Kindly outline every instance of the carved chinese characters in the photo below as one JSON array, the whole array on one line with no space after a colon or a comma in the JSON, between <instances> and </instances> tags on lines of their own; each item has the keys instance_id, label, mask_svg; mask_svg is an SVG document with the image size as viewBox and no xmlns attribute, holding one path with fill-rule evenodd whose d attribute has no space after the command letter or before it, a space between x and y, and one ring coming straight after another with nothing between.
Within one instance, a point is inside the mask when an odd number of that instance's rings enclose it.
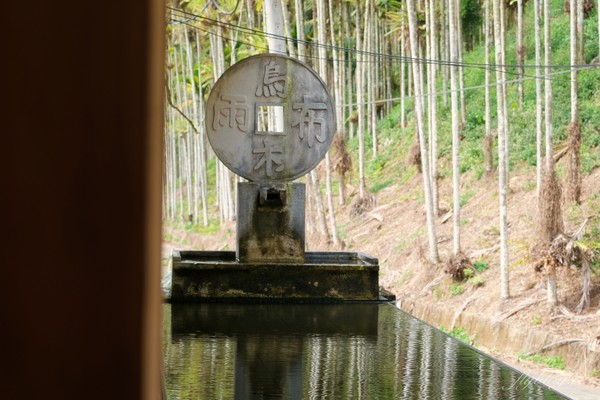
<instances>
[{"instance_id":1,"label":"carved chinese characters","mask_svg":"<svg viewBox=\"0 0 600 400\"><path fill-rule=\"evenodd\" d=\"M269 61L265 67L264 79L262 85L259 84L256 91L256 96L260 96L269 97L277 95L282 98L285 98L285 87L286 75L280 75L280 65L273 61Z\"/></svg>"},{"instance_id":2,"label":"carved chinese characters","mask_svg":"<svg viewBox=\"0 0 600 400\"><path fill-rule=\"evenodd\" d=\"M282 55L265 54L245 59L228 69L213 87L208 99L206 121L208 138L216 154L227 167L239 175L251 181L261 182L274 181L289 181L308 173L322 160L329 148L335 129L335 111L328 92L324 84L315 72L301 62Z\"/></svg>"}]
</instances>

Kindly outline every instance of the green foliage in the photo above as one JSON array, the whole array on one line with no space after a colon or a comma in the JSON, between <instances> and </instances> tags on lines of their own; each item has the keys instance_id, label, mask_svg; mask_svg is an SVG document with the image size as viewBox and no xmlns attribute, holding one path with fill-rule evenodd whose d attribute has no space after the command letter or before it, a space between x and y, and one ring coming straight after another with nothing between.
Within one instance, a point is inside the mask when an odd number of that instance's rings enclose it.
<instances>
[{"instance_id":1,"label":"green foliage","mask_svg":"<svg viewBox=\"0 0 600 400\"><path fill-rule=\"evenodd\" d=\"M467 189L460 194L460 198L459 203L460 207L464 207L473 196L474 195L474 191L471 189ZM451 203L451 207L453 207L453 203Z\"/></svg>"},{"instance_id":2,"label":"green foliage","mask_svg":"<svg viewBox=\"0 0 600 400\"><path fill-rule=\"evenodd\" d=\"M383 153L379 153L371 162L370 165L370 169L372 173L379 174L381 173L389 160L389 156L388 155Z\"/></svg>"},{"instance_id":3,"label":"green foliage","mask_svg":"<svg viewBox=\"0 0 600 400\"><path fill-rule=\"evenodd\" d=\"M485 282L483 276L481 275L476 275L478 276L474 276L467 281L472 284L475 287L479 287L483 286Z\"/></svg>"},{"instance_id":4,"label":"green foliage","mask_svg":"<svg viewBox=\"0 0 600 400\"><path fill-rule=\"evenodd\" d=\"M473 344L473 340L470 336L467 330L461 327L455 327L451 330L448 329L443 326L440 326L439 329L443 332L465 343L469 344Z\"/></svg>"},{"instance_id":5,"label":"green foliage","mask_svg":"<svg viewBox=\"0 0 600 400\"><path fill-rule=\"evenodd\" d=\"M464 37L468 48L470 47L470 43L473 43L481 25L482 17L482 6L480 1L476 0L464 0L460 2L460 12Z\"/></svg>"},{"instance_id":6,"label":"green foliage","mask_svg":"<svg viewBox=\"0 0 600 400\"><path fill-rule=\"evenodd\" d=\"M462 294L464 290L462 284L458 283L454 283L451 287L450 292L452 296L456 296Z\"/></svg>"},{"instance_id":7,"label":"green foliage","mask_svg":"<svg viewBox=\"0 0 600 400\"><path fill-rule=\"evenodd\" d=\"M523 352L517 353L518 358L547 366L548 367L556 369L564 370L566 366L564 358L560 356L550 356L538 354L527 354Z\"/></svg>"},{"instance_id":8,"label":"green foliage","mask_svg":"<svg viewBox=\"0 0 600 400\"><path fill-rule=\"evenodd\" d=\"M394 179L393 178L389 178L383 182L380 182L376 184L370 188L370 192L373 193L373 194L378 192L387 187L394 182Z\"/></svg>"},{"instance_id":9,"label":"green foliage","mask_svg":"<svg viewBox=\"0 0 600 400\"><path fill-rule=\"evenodd\" d=\"M479 260L475 260L472 264L472 268L476 271L480 273L484 271L488 268L488 263L483 259L477 259Z\"/></svg>"},{"instance_id":10,"label":"green foliage","mask_svg":"<svg viewBox=\"0 0 600 400\"><path fill-rule=\"evenodd\" d=\"M469 190L465 190L460 196L460 200L459 204L461 207L465 206L470 199L471 199L474 194L474 191L471 189L467 189Z\"/></svg>"},{"instance_id":11,"label":"green foliage","mask_svg":"<svg viewBox=\"0 0 600 400\"><path fill-rule=\"evenodd\" d=\"M537 314L532 317L531 322L532 324L537 326L542 324L542 317L538 314Z\"/></svg>"}]
</instances>

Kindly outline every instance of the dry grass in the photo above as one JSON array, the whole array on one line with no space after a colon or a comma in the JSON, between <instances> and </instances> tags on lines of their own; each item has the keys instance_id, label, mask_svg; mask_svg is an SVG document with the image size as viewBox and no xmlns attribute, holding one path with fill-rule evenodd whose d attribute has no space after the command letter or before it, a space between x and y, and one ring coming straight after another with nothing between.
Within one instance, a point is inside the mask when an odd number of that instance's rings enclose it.
<instances>
[{"instance_id":1,"label":"dry grass","mask_svg":"<svg viewBox=\"0 0 600 400\"><path fill-rule=\"evenodd\" d=\"M372 209L375 205L375 197L369 193L365 191L364 197L356 196L354 199L350 207L350 215L353 217L357 217L367 212Z\"/></svg>"},{"instance_id":2,"label":"dry grass","mask_svg":"<svg viewBox=\"0 0 600 400\"><path fill-rule=\"evenodd\" d=\"M548 245L560 234L564 231L564 224L562 214L562 189L554 170L549 171L545 170L542 179L542 184L538 201L538 226L539 242L543 245Z\"/></svg>"},{"instance_id":3,"label":"dry grass","mask_svg":"<svg viewBox=\"0 0 600 400\"><path fill-rule=\"evenodd\" d=\"M494 135L490 134L491 135L485 135L483 140L483 144L482 148L484 156L485 173L488 175L492 174L494 170L493 157L493 149Z\"/></svg>"},{"instance_id":4,"label":"dry grass","mask_svg":"<svg viewBox=\"0 0 600 400\"><path fill-rule=\"evenodd\" d=\"M580 156L581 140L581 126L579 121L573 121L568 128L568 147L569 157L567 177L568 187L567 195L568 200L576 204L580 204L581 202L582 181L581 172L581 160Z\"/></svg>"},{"instance_id":5,"label":"dry grass","mask_svg":"<svg viewBox=\"0 0 600 400\"><path fill-rule=\"evenodd\" d=\"M332 147L334 151L332 152L333 158L333 169L339 174L343 175L347 172L351 170L352 166L352 160L346 148L346 144L343 135L335 134L332 143Z\"/></svg>"},{"instance_id":6,"label":"dry grass","mask_svg":"<svg viewBox=\"0 0 600 400\"><path fill-rule=\"evenodd\" d=\"M407 158L406 160L407 164L412 166L416 166L418 170L420 173L422 172L421 155L419 143L415 141L410 148L407 154Z\"/></svg>"}]
</instances>

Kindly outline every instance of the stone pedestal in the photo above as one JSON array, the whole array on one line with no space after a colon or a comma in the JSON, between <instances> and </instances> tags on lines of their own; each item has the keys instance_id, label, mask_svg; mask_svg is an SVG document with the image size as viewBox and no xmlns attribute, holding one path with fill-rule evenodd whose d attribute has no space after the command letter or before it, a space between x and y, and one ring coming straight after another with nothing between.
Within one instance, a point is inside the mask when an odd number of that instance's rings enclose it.
<instances>
[{"instance_id":1,"label":"stone pedestal","mask_svg":"<svg viewBox=\"0 0 600 400\"><path fill-rule=\"evenodd\" d=\"M260 262L264 263L277 262L303 262L305 253L305 185L301 183L261 183L246 182L238 184L238 208L236 257L239 262Z\"/></svg>"}]
</instances>

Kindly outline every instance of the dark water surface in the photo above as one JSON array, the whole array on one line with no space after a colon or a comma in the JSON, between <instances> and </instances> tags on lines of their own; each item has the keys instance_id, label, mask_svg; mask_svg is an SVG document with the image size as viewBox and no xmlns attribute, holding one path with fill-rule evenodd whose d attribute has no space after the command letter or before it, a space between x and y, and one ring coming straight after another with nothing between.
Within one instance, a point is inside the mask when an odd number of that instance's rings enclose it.
<instances>
[{"instance_id":1,"label":"dark water surface","mask_svg":"<svg viewBox=\"0 0 600 400\"><path fill-rule=\"evenodd\" d=\"M169 399L211 400L216 399L493 399L565 399L545 386L418 320L389 304L164 304L164 346L166 386Z\"/></svg>"}]
</instances>

